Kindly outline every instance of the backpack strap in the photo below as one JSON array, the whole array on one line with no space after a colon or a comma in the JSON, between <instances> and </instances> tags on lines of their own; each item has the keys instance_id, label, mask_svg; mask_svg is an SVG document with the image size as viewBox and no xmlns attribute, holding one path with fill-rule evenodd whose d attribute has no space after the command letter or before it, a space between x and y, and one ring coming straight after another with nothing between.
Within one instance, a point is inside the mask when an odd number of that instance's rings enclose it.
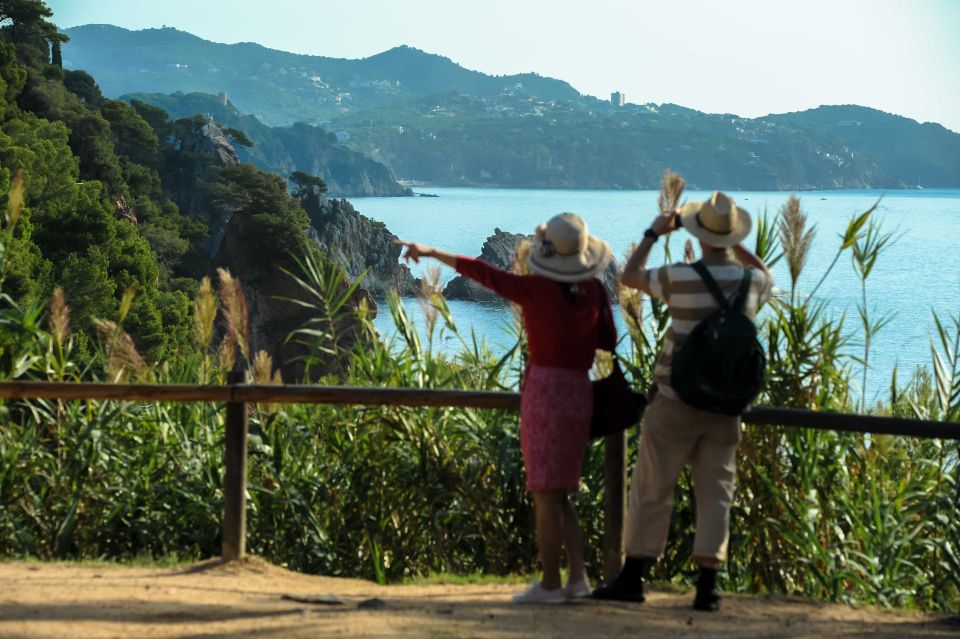
<instances>
[{"instance_id":1,"label":"backpack strap","mask_svg":"<svg viewBox=\"0 0 960 639\"><path fill-rule=\"evenodd\" d=\"M702 280L708 290L722 309L728 309L730 305L726 297L722 292L709 270L701 260L690 264Z\"/></svg>"},{"instance_id":2,"label":"backpack strap","mask_svg":"<svg viewBox=\"0 0 960 639\"><path fill-rule=\"evenodd\" d=\"M723 310L731 308L738 312L743 312L749 292L752 279L752 272L748 267L744 267L744 274L732 306L719 287L709 270L701 260L690 264L697 273L711 294Z\"/></svg>"},{"instance_id":3,"label":"backpack strap","mask_svg":"<svg viewBox=\"0 0 960 639\"><path fill-rule=\"evenodd\" d=\"M749 293L752 279L752 270L748 267L744 267L744 274L735 300L733 304L734 311L743 312Z\"/></svg>"}]
</instances>

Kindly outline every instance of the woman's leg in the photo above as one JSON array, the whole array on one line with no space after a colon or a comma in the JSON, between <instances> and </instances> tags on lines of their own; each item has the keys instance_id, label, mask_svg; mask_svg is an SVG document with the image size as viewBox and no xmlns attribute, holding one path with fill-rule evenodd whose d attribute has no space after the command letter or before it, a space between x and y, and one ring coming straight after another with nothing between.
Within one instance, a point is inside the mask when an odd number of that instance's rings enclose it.
<instances>
[{"instance_id":1,"label":"woman's leg","mask_svg":"<svg viewBox=\"0 0 960 639\"><path fill-rule=\"evenodd\" d=\"M576 512L571 502L568 494L564 493L562 502L563 510L563 539L569 571L569 583L577 583L585 580L584 555L584 548L582 532Z\"/></svg>"},{"instance_id":2,"label":"woman's leg","mask_svg":"<svg viewBox=\"0 0 960 639\"><path fill-rule=\"evenodd\" d=\"M549 490L533 492L536 515L536 532L543 576L541 582L542 588L546 590L555 590L561 587L560 564L563 537L564 513L563 503L566 496L566 492L559 490Z\"/></svg>"}]
</instances>

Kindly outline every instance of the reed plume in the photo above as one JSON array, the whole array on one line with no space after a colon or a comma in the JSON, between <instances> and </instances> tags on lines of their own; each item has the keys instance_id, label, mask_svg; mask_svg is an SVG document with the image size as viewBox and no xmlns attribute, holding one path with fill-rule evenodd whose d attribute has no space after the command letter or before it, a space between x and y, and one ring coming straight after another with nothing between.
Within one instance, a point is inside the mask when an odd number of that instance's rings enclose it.
<instances>
[{"instance_id":1,"label":"reed plume","mask_svg":"<svg viewBox=\"0 0 960 639\"><path fill-rule=\"evenodd\" d=\"M121 298L118 314L118 322L122 324L132 307L133 301L138 290L138 284L134 281L124 292Z\"/></svg>"},{"instance_id":2,"label":"reed plume","mask_svg":"<svg viewBox=\"0 0 960 639\"><path fill-rule=\"evenodd\" d=\"M252 379L254 384L267 385L282 385L282 380L281 371L273 369L273 364L272 357L265 350L261 350L255 355L252 366ZM275 412L280 409L280 405L275 403L266 403L262 406L269 412Z\"/></svg>"},{"instance_id":3,"label":"reed plume","mask_svg":"<svg viewBox=\"0 0 960 639\"><path fill-rule=\"evenodd\" d=\"M105 367L113 382L121 382L129 372L136 377L142 377L147 371L147 364L137 350L132 338L115 322L100 318L92 317L91 321L106 346L105 359Z\"/></svg>"},{"instance_id":4,"label":"reed plume","mask_svg":"<svg viewBox=\"0 0 960 639\"><path fill-rule=\"evenodd\" d=\"M684 245L684 249L683 254L685 263L690 264L696 261L696 256L693 244L691 240L687 239Z\"/></svg>"},{"instance_id":5,"label":"reed plume","mask_svg":"<svg viewBox=\"0 0 960 639\"><path fill-rule=\"evenodd\" d=\"M618 283L617 288L617 296L624 319L635 343L640 343L639 335L642 330L642 307L643 293L639 289L624 286ZM632 243L627 251L627 255L631 255L636 249L636 243Z\"/></svg>"},{"instance_id":6,"label":"reed plume","mask_svg":"<svg viewBox=\"0 0 960 639\"><path fill-rule=\"evenodd\" d=\"M417 299L425 318L427 330L427 335L432 338L438 316L437 302L437 298L442 292L442 288L440 283L441 273L439 267L434 265L426 268L420 281L420 287L419 294Z\"/></svg>"},{"instance_id":7,"label":"reed plume","mask_svg":"<svg viewBox=\"0 0 960 639\"><path fill-rule=\"evenodd\" d=\"M12 232L19 220L24 203L24 199L26 172L23 168L17 171L11 182L8 198L7 211L7 217L8 229Z\"/></svg>"},{"instance_id":8,"label":"reed plume","mask_svg":"<svg viewBox=\"0 0 960 639\"><path fill-rule=\"evenodd\" d=\"M211 281L209 277L204 277L201 281L199 290L194 301L194 311L193 324L195 341L201 352L206 353L212 340L215 320L219 307L218 299L213 290Z\"/></svg>"},{"instance_id":9,"label":"reed plume","mask_svg":"<svg viewBox=\"0 0 960 639\"><path fill-rule=\"evenodd\" d=\"M671 213L679 204L686 185L685 181L680 174L673 171L668 168L664 172L660 189L660 194L658 198L658 206L662 214Z\"/></svg>"},{"instance_id":10,"label":"reed plume","mask_svg":"<svg viewBox=\"0 0 960 639\"><path fill-rule=\"evenodd\" d=\"M246 299L239 279L233 277L228 270L221 268L216 269L220 280L220 299L227 331L224 343L231 343L239 348L245 360L249 361L250 357L249 338L249 317ZM232 361L234 357L228 357Z\"/></svg>"},{"instance_id":11,"label":"reed plume","mask_svg":"<svg viewBox=\"0 0 960 639\"><path fill-rule=\"evenodd\" d=\"M613 370L613 354L609 351L599 349L595 352L595 356L590 376L594 379L602 379L609 376Z\"/></svg>"},{"instance_id":12,"label":"reed plume","mask_svg":"<svg viewBox=\"0 0 960 639\"><path fill-rule=\"evenodd\" d=\"M518 242L510 259L510 268L511 272L522 275L531 275L532 273L527 262L533 248L532 242L527 239L523 239ZM515 324L522 336L523 331L523 326L522 311L519 305L511 303L511 308L514 318Z\"/></svg>"},{"instance_id":13,"label":"reed plume","mask_svg":"<svg viewBox=\"0 0 960 639\"><path fill-rule=\"evenodd\" d=\"M232 371L236 362L236 353L237 343L234 335L228 331L222 339L217 351L217 359L219 366L222 371Z\"/></svg>"},{"instance_id":14,"label":"reed plume","mask_svg":"<svg viewBox=\"0 0 960 639\"><path fill-rule=\"evenodd\" d=\"M265 350L261 350L255 355L252 366L252 376L254 384L263 384L267 385L273 383L273 366L272 357Z\"/></svg>"},{"instance_id":15,"label":"reed plume","mask_svg":"<svg viewBox=\"0 0 960 639\"><path fill-rule=\"evenodd\" d=\"M798 279L804 267L815 233L815 227L806 228L807 220L807 215L801 210L800 201L795 195L791 195L786 204L780 208L779 233L780 242L787 260L790 273L792 296Z\"/></svg>"},{"instance_id":16,"label":"reed plume","mask_svg":"<svg viewBox=\"0 0 960 639\"><path fill-rule=\"evenodd\" d=\"M510 262L511 272L523 275L531 275L532 273L528 264L528 259L532 250L532 242L527 239L521 239L516 246Z\"/></svg>"},{"instance_id":17,"label":"reed plume","mask_svg":"<svg viewBox=\"0 0 960 639\"><path fill-rule=\"evenodd\" d=\"M70 334L70 308L66 305L64 295L62 288L56 287L53 293L50 305L49 312L48 327L55 340L58 347L62 348Z\"/></svg>"}]
</instances>

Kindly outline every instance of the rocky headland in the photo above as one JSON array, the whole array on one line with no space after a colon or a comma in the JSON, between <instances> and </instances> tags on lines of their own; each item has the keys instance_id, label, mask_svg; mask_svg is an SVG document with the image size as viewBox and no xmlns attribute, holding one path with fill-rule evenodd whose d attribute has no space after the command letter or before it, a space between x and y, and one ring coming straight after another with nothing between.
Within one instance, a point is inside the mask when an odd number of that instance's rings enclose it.
<instances>
[{"instance_id":1,"label":"rocky headland","mask_svg":"<svg viewBox=\"0 0 960 639\"><path fill-rule=\"evenodd\" d=\"M417 282L406 265L399 262L401 248L393 243L396 238L383 223L361 215L347 199L327 199L323 194L302 201L311 221L310 236L328 256L344 267L350 278L354 280L365 273L361 286L377 298L395 290L401 295L415 295L418 290Z\"/></svg>"}]
</instances>

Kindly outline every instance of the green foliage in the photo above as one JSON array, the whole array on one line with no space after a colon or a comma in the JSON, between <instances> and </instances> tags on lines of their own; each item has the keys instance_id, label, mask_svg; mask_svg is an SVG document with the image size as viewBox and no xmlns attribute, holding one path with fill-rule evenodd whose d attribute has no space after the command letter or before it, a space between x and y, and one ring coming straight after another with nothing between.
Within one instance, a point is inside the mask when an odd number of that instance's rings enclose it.
<instances>
[{"instance_id":1,"label":"green foliage","mask_svg":"<svg viewBox=\"0 0 960 639\"><path fill-rule=\"evenodd\" d=\"M12 173L22 169L27 177L19 228L6 239L5 292L21 309L48 296L55 285L65 286L79 330L75 346L85 353L93 337L90 316L115 317L121 292L134 283L141 291L128 322L132 333L148 357L160 358L184 341L187 319L188 300L183 294L163 291L166 282L190 247L190 242L206 234L203 222L181 217L176 206L163 198L163 186L159 173L158 138L144 118L123 102L104 101L93 78L81 72L64 72L22 48L30 45L0 43L0 174L0 193L7 193ZM144 221L143 233L136 225L138 213ZM27 24L30 16L10 18ZM13 23L2 32L12 36Z\"/></svg>"},{"instance_id":2,"label":"green foliage","mask_svg":"<svg viewBox=\"0 0 960 639\"><path fill-rule=\"evenodd\" d=\"M114 145L117 154L141 161L148 161L156 154L158 147L158 140L156 134L145 119L141 117L137 111L123 102L109 99L100 106L101 115L110 123L110 138Z\"/></svg>"},{"instance_id":3,"label":"green foliage","mask_svg":"<svg viewBox=\"0 0 960 639\"><path fill-rule=\"evenodd\" d=\"M327 192L327 186L323 179L317 176L314 176L301 171L294 171L289 178L296 188L295 197L301 198L312 192L323 193Z\"/></svg>"},{"instance_id":4,"label":"green foliage","mask_svg":"<svg viewBox=\"0 0 960 639\"><path fill-rule=\"evenodd\" d=\"M289 256L302 254L306 247L306 231L309 226L309 217L289 194L284 180L278 176L266 173L249 164L236 164L226 166L219 170L219 181L211 186L212 201L235 213L229 225L236 243L229 251L236 258L229 261L241 275L256 279L269 272L273 267L289 263Z\"/></svg>"},{"instance_id":5,"label":"green foliage","mask_svg":"<svg viewBox=\"0 0 960 639\"><path fill-rule=\"evenodd\" d=\"M0 95L3 99L0 114L5 117L22 89L26 81L26 69L16 63L16 49L4 42L0 42Z\"/></svg>"},{"instance_id":6,"label":"green foliage","mask_svg":"<svg viewBox=\"0 0 960 639\"><path fill-rule=\"evenodd\" d=\"M244 132L237 129L227 127L229 128L224 129L224 133L228 136L230 143L235 147L250 147L254 144L250 140L244 133Z\"/></svg>"},{"instance_id":7,"label":"green foliage","mask_svg":"<svg viewBox=\"0 0 960 639\"><path fill-rule=\"evenodd\" d=\"M55 58L59 54L61 44L69 41L69 37L59 32L54 24L46 20L52 16L52 10L41 0L1 0L0 5L0 37L16 44L20 57L35 64L40 63L45 64L50 61L51 47Z\"/></svg>"},{"instance_id":8,"label":"green foliage","mask_svg":"<svg viewBox=\"0 0 960 639\"><path fill-rule=\"evenodd\" d=\"M149 124L151 128L157 135L160 140L165 140L171 135L172 131L167 112L160 108L139 100L134 99L130 101L130 106Z\"/></svg>"}]
</instances>

